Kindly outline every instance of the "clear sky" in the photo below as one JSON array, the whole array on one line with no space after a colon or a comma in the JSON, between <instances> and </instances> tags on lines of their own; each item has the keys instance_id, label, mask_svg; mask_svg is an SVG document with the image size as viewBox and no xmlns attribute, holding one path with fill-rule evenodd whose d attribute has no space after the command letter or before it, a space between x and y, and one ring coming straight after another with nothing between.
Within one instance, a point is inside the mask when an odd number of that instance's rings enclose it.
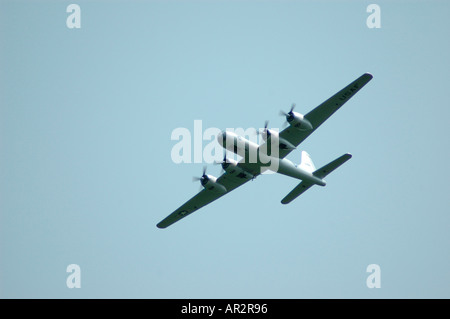
<instances>
[{"instance_id":1,"label":"clear sky","mask_svg":"<svg viewBox=\"0 0 450 319\"><path fill-rule=\"evenodd\" d=\"M450 26L449 1L264 1L0 1L0 298L450 298L449 123ZM194 120L202 120L203 127L236 128L261 127L266 119L279 128L284 120L278 113L296 103L296 111L306 113L365 72L371 72L375 78L287 158L299 163L301 150L306 150L318 167L349 151L354 157L327 178L327 187L314 187L286 207L279 202L298 182L283 175L262 176L166 229L156 229L156 224L196 193L199 187L191 178L200 175L204 163L176 164L171 160L171 131L182 126L193 131ZM68 29L66 7L73 2L81 7L81 29ZM81 288L68 289L66 266L77 263L81 270ZM375 263L381 268L381 288L368 289L366 267ZM381 28L368 28L366 7L375 2L381 9ZM208 172L218 176L221 167L208 165Z\"/></svg>"}]
</instances>

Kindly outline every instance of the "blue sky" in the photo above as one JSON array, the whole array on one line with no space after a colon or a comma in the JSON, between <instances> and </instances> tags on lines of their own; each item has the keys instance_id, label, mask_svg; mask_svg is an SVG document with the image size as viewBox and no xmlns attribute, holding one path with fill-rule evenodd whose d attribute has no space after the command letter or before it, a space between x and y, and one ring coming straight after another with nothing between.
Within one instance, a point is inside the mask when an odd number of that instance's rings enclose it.
<instances>
[{"instance_id":1,"label":"blue sky","mask_svg":"<svg viewBox=\"0 0 450 319\"><path fill-rule=\"evenodd\" d=\"M450 298L449 170L448 103L450 45L448 39L450 3L443 1L376 1L381 9L381 29L367 28L367 1L80 1L81 29L66 28L66 8L72 1L1 1L0 8L0 296L4 298ZM309 153L318 167L349 151L354 157L327 178L327 187L314 187L286 207L279 202L298 182L285 176L273 175L260 177L163 231L155 225L198 191L199 184L192 183L192 176L200 176L203 163L175 164L171 158L171 132L178 127L193 129L194 120L202 120L203 127L261 127L265 120L278 127L285 121L277 113L296 102L298 112L306 113L365 72L371 72L375 78L299 147ZM66 283L68 264L78 264L81 269L81 289L68 289ZM368 289L366 266L377 263L381 269L381 288ZM209 165L208 172L218 176L220 167ZM300 159L300 150L287 157L297 163Z\"/></svg>"}]
</instances>

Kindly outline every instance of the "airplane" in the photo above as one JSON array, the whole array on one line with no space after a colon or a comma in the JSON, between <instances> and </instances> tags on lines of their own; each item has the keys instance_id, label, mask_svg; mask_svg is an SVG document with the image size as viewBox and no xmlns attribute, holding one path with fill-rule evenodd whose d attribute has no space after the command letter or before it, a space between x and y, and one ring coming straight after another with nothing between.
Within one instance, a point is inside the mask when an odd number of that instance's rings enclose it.
<instances>
[{"instance_id":1,"label":"airplane","mask_svg":"<svg viewBox=\"0 0 450 319\"><path fill-rule=\"evenodd\" d=\"M218 163L222 166L224 173L218 178L206 173L206 167L204 167L202 176L194 179L199 181L203 189L193 197L157 224L157 228L165 228L180 220L258 176L267 171L279 173L300 180L299 184L281 200L281 204L288 204L314 185L323 186L327 185L324 178L333 171L350 159L352 155L347 153L317 169L306 151L302 151L300 164L297 165L285 158L290 152L294 150L313 132L373 78L370 73L365 73L321 104L305 115L294 111L295 103L287 113L282 111L279 113L285 116L288 126L280 132L268 128L268 121L260 133L264 141L261 145L255 143L235 134L234 132L223 131L217 135L218 142L224 149L239 155L243 158L238 161L224 157L223 161Z\"/></svg>"}]
</instances>

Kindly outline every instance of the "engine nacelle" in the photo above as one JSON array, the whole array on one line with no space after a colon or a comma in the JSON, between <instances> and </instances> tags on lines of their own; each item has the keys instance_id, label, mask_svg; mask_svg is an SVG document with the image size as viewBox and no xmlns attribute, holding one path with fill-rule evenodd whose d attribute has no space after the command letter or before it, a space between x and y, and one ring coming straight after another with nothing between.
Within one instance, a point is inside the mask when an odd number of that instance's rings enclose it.
<instances>
[{"instance_id":1,"label":"engine nacelle","mask_svg":"<svg viewBox=\"0 0 450 319\"><path fill-rule=\"evenodd\" d=\"M311 130L313 129L312 125L302 114L295 112L291 111L286 117L287 122L291 125L290 126L294 128L302 131L306 131Z\"/></svg>"},{"instance_id":2,"label":"engine nacelle","mask_svg":"<svg viewBox=\"0 0 450 319\"><path fill-rule=\"evenodd\" d=\"M263 134L263 138L266 142L267 148L271 148L272 144L273 146L278 145L279 149L286 150L294 150L296 147L292 144L286 140L280 137L278 132L270 130L267 130L265 134Z\"/></svg>"},{"instance_id":3,"label":"engine nacelle","mask_svg":"<svg viewBox=\"0 0 450 319\"><path fill-rule=\"evenodd\" d=\"M217 178L211 175L204 175L200 180L201 183L203 187L207 190L215 192L220 194L224 194L228 191L227 190L224 186L217 182Z\"/></svg>"}]
</instances>

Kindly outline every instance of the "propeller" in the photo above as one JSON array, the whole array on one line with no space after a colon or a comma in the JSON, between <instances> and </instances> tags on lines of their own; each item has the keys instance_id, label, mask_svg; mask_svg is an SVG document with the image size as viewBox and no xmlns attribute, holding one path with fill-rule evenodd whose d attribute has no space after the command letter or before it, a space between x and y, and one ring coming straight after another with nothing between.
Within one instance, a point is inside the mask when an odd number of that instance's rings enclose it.
<instances>
[{"instance_id":1,"label":"propeller","mask_svg":"<svg viewBox=\"0 0 450 319\"><path fill-rule=\"evenodd\" d=\"M204 186L209 179L207 175L206 174L206 166L204 166L203 169L202 176L200 177L195 177L195 176L192 178L193 182L198 181L200 181L202 187L203 186Z\"/></svg>"},{"instance_id":2,"label":"propeller","mask_svg":"<svg viewBox=\"0 0 450 319\"><path fill-rule=\"evenodd\" d=\"M256 134L259 135L266 134L266 139L270 137L271 133L269 128L268 130L268 126L269 122L267 119L265 122L264 128L262 132L257 130L256 129Z\"/></svg>"},{"instance_id":3,"label":"propeller","mask_svg":"<svg viewBox=\"0 0 450 319\"><path fill-rule=\"evenodd\" d=\"M282 110L279 111L280 116L284 116L286 117L286 121L283 123L283 127L286 127L288 123L292 121L294 118L294 116L293 111L296 105L293 103L291 106L290 111L287 113Z\"/></svg>"},{"instance_id":4,"label":"propeller","mask_svg":"<svg viewBox=\"0 0 450 319\"><path fill-rule=\"evenodd\" d=\"M219 165L220 164L222 168L222 172L220 173L223 173L229 165L229 162L227 161L226 152L224 152L224 155L223 160L219 162L220 161L215 161L214 163L215 165Z\"/></svg>"}]
</instances>

